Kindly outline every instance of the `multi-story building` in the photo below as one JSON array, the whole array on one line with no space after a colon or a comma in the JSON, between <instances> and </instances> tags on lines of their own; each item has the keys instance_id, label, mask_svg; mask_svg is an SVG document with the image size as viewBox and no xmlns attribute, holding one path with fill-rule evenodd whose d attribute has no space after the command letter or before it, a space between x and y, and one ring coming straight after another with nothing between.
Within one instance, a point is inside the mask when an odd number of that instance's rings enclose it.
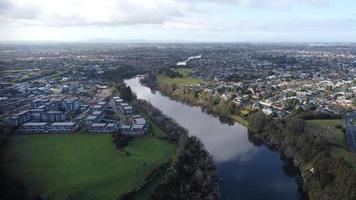
<instances>
[{"instance_id":1,"label":"multi-story building","mask_svg":"<svg viewBox=\"0 0 356 200\"><path fill-rule=\"evenodd\" d=\"M47 122L29 122L24 124L23 124L20 130L23 132L28 133L46 133L48 132L47 127Z\"/></svg>"},{"instance_id":2,"label":"multi-story building","mask_svg":"<svg viewBox=\"0 0 356 200\"><path fill-rule=\"evenodd\" d=\"M72 99L68 99L64 100L64 110L67 112L74 112L79 110L80 108L80 103L78 98L74 98Z\"/></svg>"},{"instance_id":3,"label":"multi-story building","mask_svg":"<svg viewBox=\"0 0 356 200\"><path fill-rule=\"evenodd\" d=\"M112 133L116 132L119 128L117 127L119 127L117 123L93 123L90 127L89 131L91 132L102 133Z\"/></svg>"},{"instance_id":4,"label":"multi-story building","mask_svg":"<svg viewBox=\"0 0 356 200\"><path fill-rule=\"evenodd\" d=\"M86 118L86 123L87 125L91 125L91 124L100 122L102 120L102 116L100 115L91 115Z\"/></svg>"},{"instance_id":5,"label":"multi-story building","mask_svg":"<svg viewBox=\"0 0 356 200\"><path fill-rule=\"evenodd\" d=\"M48 126L48 132L52 133L69 132L73 132L77 130L78 130L79 126L78 123L74 122L55 122Z\"/></svg>"},{"instance_id":6,"label":"multi-story building","mask_svg":"<svg viewBox=\"0 0 356 200\"><path fill-rule=\"evenodd\" d=\"M45 99L36 99L31 102L31 107L32 109L36 109L39 108L39 107L44 105L48 103L49 101Z\"/></svg>"},{"instance_id":7,"label":"multi-story building","mask_svg":"<svg viewBox=\"0 0 356 200\"><path fill-rule=\"evenodd\" d=\"M11 123L16 126L18 126L27 122L30 121L31 117L31 113L27 110L14 115L11 117L10 118Z\"/></svg>"},{"instance_id":8,"label":"multi-story building","mask_svg":"<svg viewBox=\"0 0 356 200\"><path fill-rule=\"evenodd\" d=\"M47 120L45 121L52 122L64 122L66 119L66 113L61 111L48 111L47 114Z\"/></svg>"},{"instance_id":9,"label":"multi-story building","mask_svg":"<svg viewBox=\"0 0 356 200\"><path fill-rule=\"evenodd\" d=\"M33 109L28 111L31 113L31 121L39 122L44 121L48 120L47 119L47 114L44 109Z\"/></svg>"}]
</instances>

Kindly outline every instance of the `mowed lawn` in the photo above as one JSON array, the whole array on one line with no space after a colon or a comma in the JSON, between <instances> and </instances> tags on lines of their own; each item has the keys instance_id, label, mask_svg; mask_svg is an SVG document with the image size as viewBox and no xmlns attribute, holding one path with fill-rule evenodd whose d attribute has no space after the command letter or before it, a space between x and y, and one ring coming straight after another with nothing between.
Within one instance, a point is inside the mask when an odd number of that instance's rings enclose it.
<instances>
[{"instance_id":1,"label":"mowed lawn","mask_svg":"<svg viewBox=\"0 0 356 200\"><path fill-rule=\"evenodd\" d=\"M87 134L75 134L73 135L24 135L11 137L9 143L5 146L4 153L3 164L6 172L10 175L24 182L30 196L37 194L49 199L115 199L125 192L129 191L136 187L150 170L156 167L165 160L173 156L176 149L175 145L169 144L165 141L149 136L135 139L131 141L126 149L131 155L127 156L115 149L112 143L111 135Z\"/></svg>"}]
</instances>

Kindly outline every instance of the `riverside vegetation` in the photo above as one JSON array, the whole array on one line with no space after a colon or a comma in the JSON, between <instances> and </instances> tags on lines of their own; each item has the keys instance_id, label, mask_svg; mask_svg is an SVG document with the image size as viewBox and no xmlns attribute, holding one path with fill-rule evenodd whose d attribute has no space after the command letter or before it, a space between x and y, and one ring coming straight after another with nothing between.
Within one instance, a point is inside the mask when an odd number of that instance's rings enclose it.
<instances>
[{"instance_id":1,"label":"riverside vegetation","mask_svg":"<svg viewBox=\"0 0 356 200\"><path fill-rule=\"evenodd\" d=\"M248 121L250 134L253 139L261 141L268 146L279 150L287 158L292 160L295 165L299 168L303 178L303 191L307 194L310 199L330 200L339 199L356 199L356 173L351 164L341 157L335 157L331 156L331 149L339 145L327 139L325 132L320 126L308 126L305 120L311 115L291 115L284 119L273 119L259 111L250 115Z\"/></svg>"},{"instance_id":2,"label":"riverside vegetation","mask_svg":"<svg viewBox=\"0 0 356 200\"><path fill-rule=\"evenodd\" d=\"M119 93L126 101L130 101L136 110L147 116L151 123L151 129L157 126L164 132L154 136L168 141L173 144L177 144L177 150L176 154L172 160L163 164L152 171L146 177L143 183L131 191L120 196L120 200L132 199L137 196L153 181L155 176L159 176L160 174L164 174L160 181L152 191L150 196L144 197L147 199L155 199L159 200L170 199L206 199L211 200L219 198L216 173L215 164L210 154L204 148L203 144L195 137L189 136L187 130L183 128L172 119L166 116L158 109L154 107L148 102L144 100L138 100L130 88L121 84L118 88ZM121 149L127 144L128 137L123 137L119 134L115 134L113 137L117 148ZM168 170L166 165L169 165Z\"/></svg>"},{"instance_id":3,"label":"riverside vegetation","mask_svg":"<svg viewBox=\"0 0 356 200\"><path fill-rule=\"evenodd\" d=\"M142 100L136 100L134 103L135 108L148 115L153 122L161 127L165 131L166 135L165 139L169 140L171 143L175 143L179 146L176 155L173 160L171 165L162 180L154 190L151 196L152 199L162 200L167 199L209 199L219 199L215 165L211 156L204 148L203 144L195 137L189 136L187 131L170 118L162 114L161 111L154 107L146 101Z\"/></svg>"},{"instance_id":4,"label":"riverside vegetation","mask_svg":"<svg viewBox=\"0 0 356 200\"><path fill-rule=\"evenodd\" d=\"M216 115L224 121L229 122L237 121L239 123L243 125L247 125L247 117L248 113L249 112L238 106L230 100L227 100L217 96L214 96L206 92L197 92L192 88L190 87L191 83L200 83L204 81L200 80L186 77L181 78L183 75L177 75L178 72L172 70L168 70L168 75L161 75L149 74L142 79L142 83L153 89L158 90L173 99L189 104L189 105L200 106L205 112ZM165 80L167 79L171 79L171 81Z\"/></svg>"},{"instance_id":5,"label":"riverside vegetation","mask_svg":"<svg viewBox=\"0 0 356 200\"><path fill-rule=\"evenodd\" d=\"M219 97L194 92L192 88L182 82L182 74L174 71L168 73L164 72L160 75L150 74L141 81L152 89L157 89L172 98L193 105L200 106L209 112L228 118L233 119L249 128L249 134L253 142L261 142L271 148L279 150L285 158L289 159L299 168L302 178L302 188L306 195L311 199L356 199L356 177L354 165L356 161L355 155L348 151L345 144L340 144L340 141L344 141L345 135L344 130L341 123L336 125L334 131L343 133L336 136L331 136L328 132L329 127L323 127L317 124L318 120L312 121L312 119L318 119L322 121L325 119L333 119L337 118L341 121L339 116L315 112L299 113L294 113L284 119L280 119L267 116L262 112L257 112L245 113L238 107ZM167 79L180 79L180 81L162 81L162 75Z\"/></svg>"}]
</instances>

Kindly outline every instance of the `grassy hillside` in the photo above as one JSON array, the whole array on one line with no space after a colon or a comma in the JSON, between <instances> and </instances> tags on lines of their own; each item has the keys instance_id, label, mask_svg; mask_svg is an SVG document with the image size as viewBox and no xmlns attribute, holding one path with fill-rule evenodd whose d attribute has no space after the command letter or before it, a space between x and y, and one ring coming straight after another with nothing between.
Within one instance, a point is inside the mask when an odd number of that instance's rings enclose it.
<instances>
[{"instance_id":1,"label":"grassy hillside","mask_svg":"<svg viewBox=\"0 0 356 200\"><path fill-rule=\"evenodd\" d=\"M51 199L114 199L123 193L131 190L141 182L145 174L165 160L171 157L175 152L175 146L154 137L137 138L130 142L126 149L131 155L126 157L123 153L117 151L112 144L111 135L88 134L78 135L38 135L16 136L11 138L4 151L4 156L3 160L5 171L10 175L23 181L26 187L29 191L29 195L39 194L44 197Z\"/></svg>"}]
</instances>

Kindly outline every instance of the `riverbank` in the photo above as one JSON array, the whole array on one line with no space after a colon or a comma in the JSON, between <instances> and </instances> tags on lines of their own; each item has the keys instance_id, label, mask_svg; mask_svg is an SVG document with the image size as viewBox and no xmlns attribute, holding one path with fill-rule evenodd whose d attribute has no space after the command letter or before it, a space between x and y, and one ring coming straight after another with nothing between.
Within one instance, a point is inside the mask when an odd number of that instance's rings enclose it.
<instances>
[{"instance_id":1,"label":"riverbank","mask_svg":"<svg viewBox=\"0 0 356 200\"><path fill-rule=\"evenodd\" d=\"M206 112L213 115L217 116L224 122L231 123L236 122L244 126L248 125L247 117L249 113L240 112L239 108L232 102L230 102L222 98L214 96L208 93L204 92L197 93L194 89L190 87L192 83L201 83L201 80L185 78L174 78L174 79L160 75L158 77L155 75L150 75L141 79L142 83L150 88L161 92L172 99L193 106L197 106L202 108Z\"/></svg>"},{"instance_id":2,"label":"riverbank","mask_svg":"<svg viewBox=\"0 0 356 200\"><path fill-rule=\"evenodd\" d=\"M248 120L246 116L244 124L251 130L249 135L254 140L264 144L270 148L275 149L282 153L283 157L292 162L300 171L302 180L299 183L304 191L310 199L347 199L347 194L339 191L345 191L345 188L353 188L354 183L347 182L347 178L342 176L342 173L345 173L352 177L354 176L354 171L350 165L341 158L329 155L331 147L322 135L325 133L325 130L319 130L314 126L304 126L304 120L292 120L291 124L286 123L286 120L281 120L269 118L261 124L256 123L259 119ZM201 105L199 101L200 96L196 97L196 95L187 87L173 85L169 86L161 84L152 76L143 80L143 83L154 89L159 91L176 100L185 102L190 105L199 106L210 108L213 106ZM327 162L333 162L333 167L328 166ZM341 187L333 181L343 183ZM219 110L215 110L217 114L221 114ZM347 191L352 193L352 190L346 189ZM336 184L338 187L332 186ZM262 118L265 119L264 114ZM294 135L298 133L300 135Z\"/></svg>"},{"instance_id":3,"label":"riverbank","mask_svg":"<svg viewBox=\"0 0 356 200\"><path fill-rule=\"evenodd\" d=\"M343 159L332 157L329 152L333 146L325 137L324 132L319 126L310 126L306 125L305 121L297 116L291 116L285 119L273 119L265 115L261 112L253 113L249 118L249 124L250 134L253 139L260 141L271 148L276 149L282 153L286 158L291 160L300 170L303 180L303 191L307 194L310 199L331 199L356 199L356 174L352 166Z\"/></svg>"},{"instance_id":4,"label":"riverbank","mask_svg":"<svg viewBox=\"0 0 356 200\"><path fill-rule=\"evenodd\" d=\"M211 156L204 148L203 144L195 136L188 136L187 130L181 127L173 120L167 116L163 115L161 111L154 107L149 102L142 100L137 100L132 103L136 109L145 114L156 124L165 131L168 141L177 144L178 149L170 167L160 183L156 187L151 195L151 198L160 200L169 199L209 199L214 200L219 198L215 164Z\"/></svg>"},{"instance_id":5,"label":"riverbank","mask_svg":"<svg viewBox=\"0 0 356 200\"><path fill-rule=\"evenodd\" d=\"M280 153L269 150L264 146L256 145L252 144L248 137L247 128L236 123L232 124L223 123L217 117L208 114L198 107L189 105L173 100L159 92L154 91L140 83L140 77L124 81L137 95L137 99L143 99L149 102L160 110L166 115L172 118L182 126L189 130L189 134L197 137L204 143L204 147L213 157L217 167L217 172L219 179L219 188L223 199L260 199L261 195L268 199L284 200L287 199L300 199L300 194L298 191L298 186L295 181L298 177L298 172L287 163L280 159ZM276 190L276 188L285 188L282 190ZM232 176L235 174L239 174L239 176Z\"/></svg>"}]
</instances>

